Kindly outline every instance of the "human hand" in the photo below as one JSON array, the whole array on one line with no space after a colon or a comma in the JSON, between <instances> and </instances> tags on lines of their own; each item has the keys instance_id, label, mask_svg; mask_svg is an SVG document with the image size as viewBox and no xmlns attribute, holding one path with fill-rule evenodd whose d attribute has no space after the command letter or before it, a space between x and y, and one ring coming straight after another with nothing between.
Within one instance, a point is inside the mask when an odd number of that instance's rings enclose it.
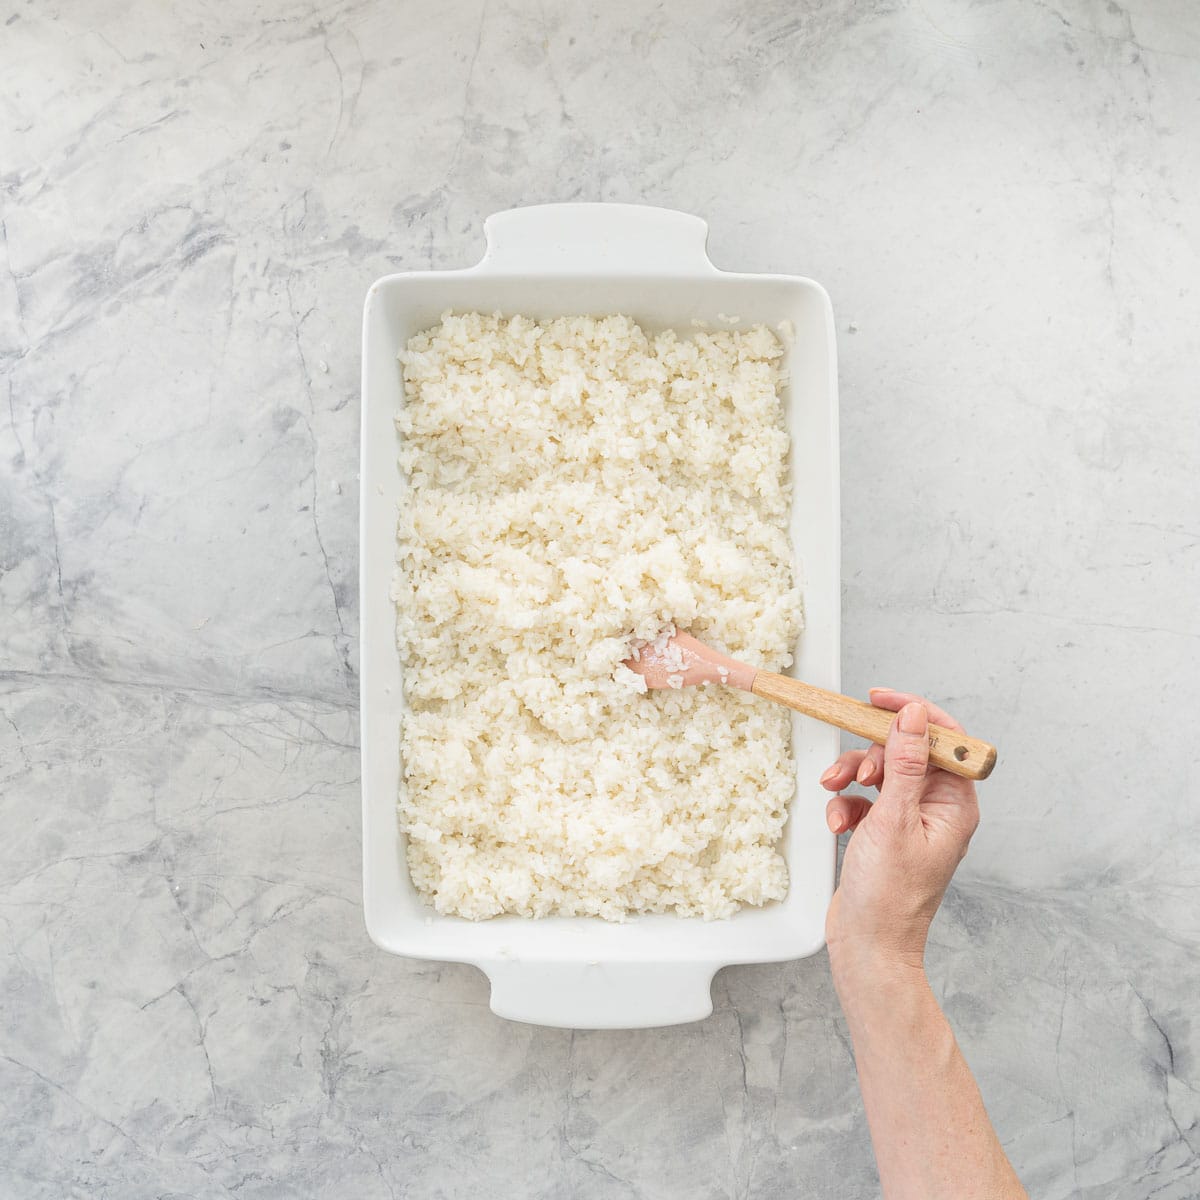
<instances>
[{"instance_id":1,"label":"human hand","mask_svg":"<svg viewBox=\"0 0 1200 1200\"><path fill-rule=\"evenodd\" d=\"M858 964L922 968L928 929L946 888L979 822L976 788L970 781L929 765L928 721L959 731L963 727L940 708L917 696L885 689L871 689L871 703L896 712L886 746L844 752L821 778L822 786L837 793L827 804L827 821L833 833L854 830L844 856L839 884L826 918L826 937L835 973ZM854 781L880 789L877 801L840 791Z\"/></svg>"}]
</instances>

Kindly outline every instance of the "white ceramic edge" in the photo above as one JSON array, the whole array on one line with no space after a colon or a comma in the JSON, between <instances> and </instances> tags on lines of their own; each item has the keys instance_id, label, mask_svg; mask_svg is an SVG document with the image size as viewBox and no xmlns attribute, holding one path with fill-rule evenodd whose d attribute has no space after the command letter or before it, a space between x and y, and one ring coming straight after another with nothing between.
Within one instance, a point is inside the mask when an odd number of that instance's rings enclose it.
<instances>
[{"instance_id":1,"label":"white ceramic edge","mask_svg":"<svg viewBox=\"0 0 1200 1200\"><path fill-rule=\"evenodd\" d=\"M491 985L490 1008L505 1019L552 1027L586 1029L623 1029L659 1027L701 1020L712 1014L711 984L718 965L693 962L652 963L491 961L484 968Z\"/></svg>"},{"instance_id":2,"label":"white ceramic edge","mask_svg":"<svg viewBox=\"0 0 1200 1200\"><path fill-rule=\"evenodd\" d=\"M697 216L667 209L629 204L567 203L523 207L495 213L484 221L487 249L474 270L480 274L518 273L525 275L581 274L606 275L714 275L718 273L706 254L708 224Z\"/></svg>"},{"instance_id":3,"label":"white ceramic edge","mask_svg":"<svg viewBox=\"0 0 1200 1200\"><path fill-rule=\"evenodd\" d=\"M367 592L369 473L367 460L369 347L369 321L372 297L389 280L414 277L428 279L513 274L528 276L590 272L627 276L701 276L758 281L779 280L812 288L821 299L826 330L831 507L830 546L832 659L824 675L837 687L840 676L840 506L836 340L830 297L820 284L804 277L729 273L716 269L705 254L706 223L687 214L630 205L547 205L495 214L486 221L489 249L476 266L456 271L398 273L380 278L369 288L364 307L362 425L360 454L360 614L369 612ZM367 761L368 694L375 665L363 654L360 663L360 720L363 759L364 915L369 935L382 949L411 956L472 963L489 975L492 1010L509 1019L573 1028L631 1028L666 1025L702 1019L712 1012L710 981L719 968L741 962L779 961L813 954L823 946L823 939L772 958L761 953L742 958L724 951L715 962L594 961L513 959L502 955L426 953L396 946L393 940L379 935L371 911L370 767ZM647 214L655 235L633 236L640 215ZM831 837L828 881L831 892L837 844ZM600 221L601 235L594 239L591 222ZM543 235L551 228L556 236L548 240Z\"/></svg>"}]
</instances>

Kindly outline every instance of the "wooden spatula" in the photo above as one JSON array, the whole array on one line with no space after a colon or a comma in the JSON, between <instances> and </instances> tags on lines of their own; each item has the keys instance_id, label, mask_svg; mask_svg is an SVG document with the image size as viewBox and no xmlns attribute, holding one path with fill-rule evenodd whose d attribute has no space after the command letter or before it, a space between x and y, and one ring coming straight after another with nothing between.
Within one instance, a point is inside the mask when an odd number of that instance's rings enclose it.
<instances>
[{"instance_id":1,"label":"wooden spatula","mask_svg":"<svg viewBox=\"0 0 1200 1200\"><path fill-rule=\"evenodd\" d=\"M624 665L644 678L648 688L673 688L708 683L734 686L883 745L896 713L778 674L758 669L725 656L685 633L668 631L640 647ZM931 723L928 727L931 763L956 775L977 781L987 778L996 763L997 749L992 745Z\"/></svg>"}]
</instances>

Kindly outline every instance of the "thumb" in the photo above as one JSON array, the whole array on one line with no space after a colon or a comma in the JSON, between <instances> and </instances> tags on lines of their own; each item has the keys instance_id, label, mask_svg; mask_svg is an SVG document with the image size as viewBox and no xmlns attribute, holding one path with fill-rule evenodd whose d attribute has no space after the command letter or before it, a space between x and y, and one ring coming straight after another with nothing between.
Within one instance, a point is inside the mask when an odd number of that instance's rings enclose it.
<instances>
[{"instance_id":1,"label":"thumb","mask_svg":"<svg viewBox=\"0 0 1200 1200\"><path fill-rule=\"evenodd\" d=\"M878 804L901 808L914 808L920 803L929 758L928 717L925 705L913 702L905 705L892 723L884 750L884 782L880 792Z\"/></svg>"}]
</instances>

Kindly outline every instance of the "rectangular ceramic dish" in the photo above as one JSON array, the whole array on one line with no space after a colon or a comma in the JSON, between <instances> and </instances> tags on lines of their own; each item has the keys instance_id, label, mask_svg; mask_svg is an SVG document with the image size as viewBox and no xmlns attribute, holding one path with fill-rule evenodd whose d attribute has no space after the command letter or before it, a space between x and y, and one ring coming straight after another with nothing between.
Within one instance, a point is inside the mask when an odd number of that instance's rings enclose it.
<instances>
[{"instance_id":1,"label":"rectangular ceramic dish","mask_svg":"<svg viewBox=\"0 0 1200 1200\"><path fill-rule=\"evenodd\" d=\"M511 210L488 218L486 256L471 269L393 274L371 285L364 311L360 533L361 721L365 921L371 938L386 951L409 956L475 964L490 977L492 1010L511 1019L575 1028L627 1028L689 1022L710 1014L712 976L724 965L800 958L819 950L834 877L835 843L825 824L819 774L838 753L838 731L796 715L792 729L798 784L783 838L791 885L785 900L714 923L657 914L618 924L591 918L500 918L478 923L438 915L421 901L409 878L397 817L403 694L390 585L394 567L397 509L406 502L394 418L405 399L397 354L411 335L436 323L446 309L523 314L537 319L570 314L628 314L650 331L673 327L685 336L699 319L718 329L764 323L789 332L784 400L791 441L792 539L804 588L806 624L793 673L827 689L839 688L840 549L836 368L832 310L826 291L805 277L722 273L706 258L707 225L695 216L643 206L568 203Z\"/></svg>"}]
</instances>

